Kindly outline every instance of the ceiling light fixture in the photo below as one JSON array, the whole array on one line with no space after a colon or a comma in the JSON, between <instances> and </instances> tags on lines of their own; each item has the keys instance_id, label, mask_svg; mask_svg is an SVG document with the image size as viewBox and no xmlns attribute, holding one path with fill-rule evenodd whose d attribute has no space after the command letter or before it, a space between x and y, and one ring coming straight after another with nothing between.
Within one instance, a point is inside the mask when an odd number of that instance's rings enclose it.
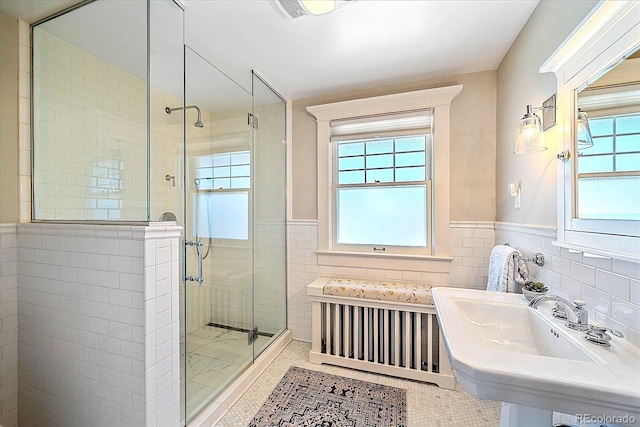
<instances>
[{"instance_id":1,"label":"ceiling light fixture","mask_svg":"<svg viewBox=\"0 0 640 427\"><path fill-rule=\"evenodd\" d=\"M307 15L311 15L315 16L329 13L356 0L274 0L274 3L287 18L292 19Z\"/></svg>"},{"instance_id":2,"label":"ceiling light fixture","mask_svg":"<svg viewBox=\"0 0 640 427\"><path fill-rule=\"evenodd\" d=\"M335 0L298 0L299 4L311 15L320 15L331 12L335 9Z\"/></svg>"}]
</instances>

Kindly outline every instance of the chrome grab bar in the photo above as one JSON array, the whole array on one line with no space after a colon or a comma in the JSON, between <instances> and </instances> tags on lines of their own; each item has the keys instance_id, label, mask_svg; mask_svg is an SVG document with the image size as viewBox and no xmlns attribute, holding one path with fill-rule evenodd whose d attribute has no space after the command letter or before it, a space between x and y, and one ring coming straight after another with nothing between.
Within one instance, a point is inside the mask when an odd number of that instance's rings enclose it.
<instances>
[{"instance_id":1,"label":"chrome grab bar","mask_svg":"<svg viewBox=\"0 0 640 427\"><path fill-rule=\"evenodd\" d=\"M186 246L195 246L196 252L198 256L198 275L194 277L195 276L190 276L184 275L184 282L190 281L197 282L199 286L203 286L203 244L202 240L198 239L194 241L184 239L182 243Z\"/></svg>"}]
</instances>

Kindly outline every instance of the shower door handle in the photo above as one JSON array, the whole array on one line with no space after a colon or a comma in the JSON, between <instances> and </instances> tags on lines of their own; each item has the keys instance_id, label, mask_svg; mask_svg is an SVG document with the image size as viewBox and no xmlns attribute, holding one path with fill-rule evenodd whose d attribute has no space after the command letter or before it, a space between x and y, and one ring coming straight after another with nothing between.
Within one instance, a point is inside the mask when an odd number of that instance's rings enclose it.
<instances>
[{"instance_id":1,"label":"shower door handle","mask_svg":"<svg viewBox=\"0 0 640 427\"><path fill-rule=\"evenodd\" d=\"M197 277L184 275L184 281L192 281L197 282L199 286L203 285L203 241L199 239L195 241L184 240L183 243L187 246L194 246L198 257L198 273Z\"/></svg>"}]
</instances>

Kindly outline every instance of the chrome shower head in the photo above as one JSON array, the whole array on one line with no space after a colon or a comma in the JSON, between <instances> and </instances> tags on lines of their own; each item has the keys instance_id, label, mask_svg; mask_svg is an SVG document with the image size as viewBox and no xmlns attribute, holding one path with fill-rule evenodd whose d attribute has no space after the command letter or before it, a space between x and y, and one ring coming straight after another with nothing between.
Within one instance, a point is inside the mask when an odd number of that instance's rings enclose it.
<instances>
[{"instance_id":1,"label":"chrome shower head","mask_svg":"<svg viewBox=\"0 0 640 427\"><path fill-rule=\"evenodd\" d=\"M190 106L171 108L169 107L165 107L165 112L170 115L173 111L182 110L193 108L197 110L197 119L195 123L194 124L195 127L199 128L203 128L205 126L204 125L201 120L201 112L199 108L195 105L190 105Z\"/></svg>"}]
</instances>

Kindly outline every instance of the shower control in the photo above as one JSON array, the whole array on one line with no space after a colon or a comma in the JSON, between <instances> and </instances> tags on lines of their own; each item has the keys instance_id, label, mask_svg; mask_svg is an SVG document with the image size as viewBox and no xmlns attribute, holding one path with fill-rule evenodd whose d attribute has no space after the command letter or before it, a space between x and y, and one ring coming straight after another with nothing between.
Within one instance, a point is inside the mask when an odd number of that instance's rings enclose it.
<instances>
[{"instance_id":1,"label":"shower control","mask_svg":"<svg viewBox=\"0 0 640 427\"><path fill-rule=\"evenodd\" d=\"M194 246L198 257L198 276L192 276L184 275L184 281L186 282L190 281L197 282L199 286L203 286L203 244L202 240L198 239L194 241L187 240L183 240L183 244L186 246Z\"/></svg>"}]
</instances>

